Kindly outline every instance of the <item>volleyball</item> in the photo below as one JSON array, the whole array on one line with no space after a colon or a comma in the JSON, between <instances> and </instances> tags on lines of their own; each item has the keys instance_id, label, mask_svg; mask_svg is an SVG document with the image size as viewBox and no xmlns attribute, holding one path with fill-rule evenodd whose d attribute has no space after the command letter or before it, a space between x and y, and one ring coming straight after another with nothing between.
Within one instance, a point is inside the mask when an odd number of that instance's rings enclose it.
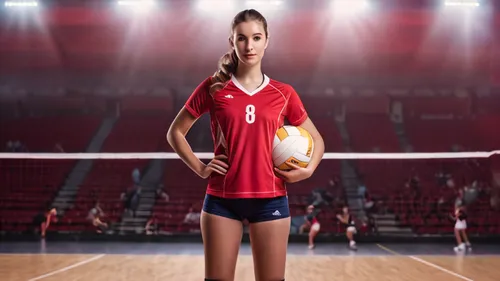
<instances>
[{"instance_id":1,"label":"volleyball","mask_svg":"<svg viewBox=\"0 0 500 281\"><path fill-rule=\"evenodd\" d=\"M306 168L310 160L313 152L314 146L313 140L309 132L303 128L296 126L286 125L278 129L274 137L272 155L274 165L281 170L289 170L293 168L287 164L292 163L298 166Z\"/></svg>"}]
</instances>

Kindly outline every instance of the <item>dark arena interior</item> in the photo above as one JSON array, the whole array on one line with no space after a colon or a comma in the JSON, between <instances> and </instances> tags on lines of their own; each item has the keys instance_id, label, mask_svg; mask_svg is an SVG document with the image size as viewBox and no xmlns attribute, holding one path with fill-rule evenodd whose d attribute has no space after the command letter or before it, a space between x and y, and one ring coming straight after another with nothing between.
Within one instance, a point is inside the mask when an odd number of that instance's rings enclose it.
<instances>
[{"instance_id":1,"label":"dark arena interior","mask_svg":"<svg viewBox=\"0 0 500 281\"><path fill-rule=\"evenodd\" d=\"M203 179L187 166L166 139L168 128L197 86L218 69L218 61L230 48L231 21L239 11L252 8L265 15L269 28L269 44L262 59L262 71L266 76L293 86L324 142L325 154L311 177L286 185L291 220L287 247L285 276L287 281L343 281L500 280L500 45L500 0L47 0L0 0L0 216L0 281L203 280L205 276L204 247L200 223L208 179ZM190 129L185 137L195 154L206 164L214 157L214 135L210 115L205 113ZM243 233L233 280L275 281L256 278L248 220L242 222ZM317 229L309 225L308 207L313 204ZM340 220L344 207L348 207L352 221L347 224ZM309 240L312 230L317 231L313 246ZM245 142L255 141L247 134Z\"/></svg>"}]
</instances>

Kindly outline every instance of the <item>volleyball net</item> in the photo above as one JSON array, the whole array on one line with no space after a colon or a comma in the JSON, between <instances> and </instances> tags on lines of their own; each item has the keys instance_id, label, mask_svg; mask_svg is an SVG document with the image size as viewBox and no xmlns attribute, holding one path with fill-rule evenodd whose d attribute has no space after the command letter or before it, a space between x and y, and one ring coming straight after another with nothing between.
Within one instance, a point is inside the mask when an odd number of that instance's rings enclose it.
<instances>
[{"instance_id":1,"label":"volleyball net","mask_svg":"<svg viewBox=\"0 0 500 281\"><path fill-rule=\"evenodd\" d=\"M52 230L95 231L94 227L85 218L97 201L104 213L103 220L127 228L127 217L133 216L128 212L127 196L140 186L140 199L135 206L136 219L130 221L129 229L135 233L143 231L147 221L152 218L157 219L160 230L167 233L189 231L200 226L185 223L186 215L192 207L196 213L200 211L205 193L207 181L200 178L186 166L176 153L0 153L0 210L2 217L10 219L14 222L4 221L3 230L22 229L22 222L29 223L34 215L51 207L59 208L61 218ZM448 233L453 226L449 219L449 215L457 204L470 205L470 211L480 213L485 225L472 225L474 231L500 231L500 221L495 220L495 212L489 203L500 172L500 151L482 152L398 153L325 153L321 163L312 177L301 182L288 185L290 211L295 218L303 217L306 207L312 203L323 210L319 216L323 232L342 233L335 216L345 204L359 214L361 223L367 232L384 230L384 221L376 223L378 230L368 227L374 224L373 216L389 214L396 222L387 222L388 226L401 228L414 233ZM196 155L206 163L213 157L213 153L196 152ZM13 218L6 213L16 213Z\"/></svg>"}]
</instances>

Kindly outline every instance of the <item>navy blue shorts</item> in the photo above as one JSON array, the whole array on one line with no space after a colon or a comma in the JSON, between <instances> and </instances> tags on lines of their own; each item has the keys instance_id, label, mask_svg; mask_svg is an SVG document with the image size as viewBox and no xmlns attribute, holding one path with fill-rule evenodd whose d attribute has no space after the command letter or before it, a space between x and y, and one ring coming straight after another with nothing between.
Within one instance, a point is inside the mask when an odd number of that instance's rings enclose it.
<instances>
[{"instance_id":1,"label":"navy blue shorts","mask_svg":"<svg viewBox=\"0 0 500 281\"><path fill-rule=\"evenodd\" d=\"M275 220L290 217L288 200L287 196L284 196L272 198L255 198L231 199L223 198L207 194L204 201L203 210L207 213L241 221L247 219L249 223L254 223Z\"/></svg>"}]
</instances>

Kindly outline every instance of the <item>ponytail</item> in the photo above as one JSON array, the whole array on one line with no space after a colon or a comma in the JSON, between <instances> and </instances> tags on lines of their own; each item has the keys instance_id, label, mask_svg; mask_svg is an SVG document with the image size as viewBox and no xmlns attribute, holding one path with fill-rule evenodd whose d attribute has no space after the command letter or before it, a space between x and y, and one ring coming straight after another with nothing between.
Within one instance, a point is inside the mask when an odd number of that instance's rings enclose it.
<instances>
[{"instance_id":1,"label":"ponytail","mask_svg":"<svg viewBox=\"0 0 500 281\"><path fill-rule=\"evenodd\" d=\"M216 92L222 89L231 78L234 73L236 72L238 64L238 58L235 50L234 50L227 53L220 58L218 65L218 69L212 77L209 92L212 96Z\"/></svg>"}]
</instances>

